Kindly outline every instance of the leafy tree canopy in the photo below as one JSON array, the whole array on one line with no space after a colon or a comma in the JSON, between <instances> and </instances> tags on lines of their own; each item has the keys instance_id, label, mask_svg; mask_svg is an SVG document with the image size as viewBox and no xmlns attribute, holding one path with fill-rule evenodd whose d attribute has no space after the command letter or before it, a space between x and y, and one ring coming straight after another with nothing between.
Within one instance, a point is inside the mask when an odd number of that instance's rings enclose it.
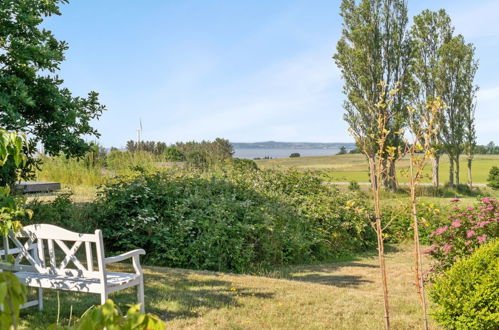
<instances>
[{"instance_id":1,"label":"leafy tree canopy","mask_svg":"<svg viewBox=\"0 0 499 330\"><path fill-rule=\"evenodd\" d=\"M0 5L0 127L9 130L27 133L33 143L41 143L48 154L54 155L61 152L71 156L81 156L91 147L83 140L83 136L99 136L98 132L89 124L91 120L99 117L105 107L99 103L97 92L90 92L86 98L73 96L71 92L62 85L64 81L56 75L64 58L64 52L68 49L67 42L57 40L51 32L41 27L44 18L54 15L61 15L58 5L67 3L67 0L1 0Z\"/></svg>"}]
</instances>

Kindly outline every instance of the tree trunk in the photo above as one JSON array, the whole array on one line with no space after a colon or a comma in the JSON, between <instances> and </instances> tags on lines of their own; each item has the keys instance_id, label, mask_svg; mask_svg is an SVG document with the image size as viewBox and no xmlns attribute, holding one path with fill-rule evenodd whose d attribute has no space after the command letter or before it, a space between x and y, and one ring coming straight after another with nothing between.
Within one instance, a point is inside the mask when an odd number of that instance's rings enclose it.
<instances>
[{"instance_id":1,"label":"tree trunk","mask_svg":"<svg viewBox=\"0 0 499 330\"><path fill-rule=\"evenodd\" d=\"M396 164L395 160L391 160L389 164L388 175L389 173L388 181L389 179L389 185L390 191L395 192L397 188L396 173Z\"/></svg>"},{"instance_id":2,"label":"tree trunk","mask_svg":"<svg viewBox=\"0 0 499 330\"><path fill-rule=\"evenodd\" d=\"M391 161L384 160L382 164L382 168L383 186L388 190L392 192L395 192L397 188L397 184L395 176L396 174L396 167L395 160L391 160Z\"/></svg>"},{"instance_id":3,"label":"tree trunk","mask_svg":"<svg viewBox=\"0 0 499 330\"><path fill-rule=\"evenodd\" d=\"M415 281L416 291L419 298L423 314L424 328L426 330L428 329L427 307L424 281L422 267L422 256L420 243L419 230L419 223L417 214L416 201L416 187L417 183L415 179L414 166L414 153L410 160L410 183L411 205L411 213L413 220L414 239L415 257Z\"/></svg>"},{"instance_id":4,"label":"tree trunk","mask_svg":"<svg viewBox=\"0 0 499 330\"><path fill-rule=\"evenodd\" d=\"M453 187L454 185L454 160L452 156L452 155L449 154L449 186Z\"/></svg>"},{"instance_id":5,"label":"tree trunk","mask_svg":"<svg viewBox=\"0 0 499 330\"><path fill-rule=\"evenodd\" d=\"M439 186L439 160L440 156L439 155L435 155L432 159L432 181L434 186L438 188Z\"/></svg>"},{"instance_id":6,"label":"tree trunk","mask_svg":"<svg viewBox=\"0 0 499 330\"><path fill-rule=\"evenodd\" d=\"M373 159L369 159L370 172L372 180L371 185L374 199L375 217L376 218L375 227L377 236L378 256L380 266L384 303L384 313L385 329L390 329L389 306L389 301L387 281L387 276L384 252L384 242L382 225L381 220L380 197L380 189L377 178L381 179L382 173L382 169L378 168L384 166L381 162L377 162Z\"/></svg>"},{"instance_id":7,"label":"tree trunk","mask_svg":"<svg viewBox=\"0 0 499 330\"><path fill-rule=\"evenodd\" d=\"M459 178L460 170L459 158L459 154L457 154L455 158L455 178L456 186L459 186L460 182Z\"/></svg>"},{"instance_id":8,"label":"tree trunk","mask_svg":"<svg viewBox=\"0 0 499 330\"><path fill-rule=\"evenodd\" d=\"M468 157L468 165L467 163L468 171L468 183L471 190L472 188L472 158L470 157Z\"/></svg>"}]
</instances>

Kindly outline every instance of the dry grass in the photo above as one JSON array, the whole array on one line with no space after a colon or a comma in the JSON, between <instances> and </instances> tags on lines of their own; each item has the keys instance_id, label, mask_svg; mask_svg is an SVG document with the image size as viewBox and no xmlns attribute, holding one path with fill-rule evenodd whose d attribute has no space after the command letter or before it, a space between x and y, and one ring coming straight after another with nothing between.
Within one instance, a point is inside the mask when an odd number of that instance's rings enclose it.
<instances>
[{"instance_id":1,"label":"dry grass","mask_svg":"<svg viewBox=\"0 0 499 330\"><path fill-rule=\"evenodd\" d=\"M146 268L146 309L167 321L168 328L173 329L368 329L383 329L382 300L376 256L367 254L354 260L318 265L295 266L277 270L266 276L253 276L153 267ZM387 259L388 266L393 329L416 329L422 327L418 303L413 289L412 258L410 247L404 246L399 250L390 252ZM92 304L98 303L97 296L61 292L61 325L67 324L71 305L74 315L79 315ZM41 314L33 309L23 312L24 326L31 328L45 328L56 320L57 308L55 293L47 293L47 310ZM130 292L111 296L120 303L134 301L134 295Z\"/></svg>"}]
</instances>

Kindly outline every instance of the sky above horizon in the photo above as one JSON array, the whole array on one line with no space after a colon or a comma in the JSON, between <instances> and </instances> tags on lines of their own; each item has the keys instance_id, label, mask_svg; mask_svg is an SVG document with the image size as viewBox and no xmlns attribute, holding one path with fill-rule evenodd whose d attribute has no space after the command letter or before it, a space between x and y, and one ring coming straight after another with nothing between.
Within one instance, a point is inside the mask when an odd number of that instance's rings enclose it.
<instances>
[{"instance_id":1,"label":"sky above horizon","mask_svg":"<svg viewBox=\"0 0 499 330\"><path fill-rule=\"evenodd\" d=\"M97 91L108 110L94 124L101 134L100 143L105 146L123 147L127 140L136 139L140 118L143 126L142 139L168 142L222 138L235 142L269 141L352 142L343 118L343 100L341 76L332 58L341 32L340 1L322 0L226 1L205 0L177 1L86 0L71 2L61 7L62 16L49 17L44 24L58 39L68 41L69 47L59 75L75 95L84 96L91 90ZM410 18L424 9L446 9L452 18L455 30L476 46L476 55L480 62L475 82L480 86L476 115L477 119L478 143L499 142L499 66L496 61L499 51L499 1L488 0L480 1L455 0L424 1L410 0L408 5Z\"/></svg>"}]
</instances>

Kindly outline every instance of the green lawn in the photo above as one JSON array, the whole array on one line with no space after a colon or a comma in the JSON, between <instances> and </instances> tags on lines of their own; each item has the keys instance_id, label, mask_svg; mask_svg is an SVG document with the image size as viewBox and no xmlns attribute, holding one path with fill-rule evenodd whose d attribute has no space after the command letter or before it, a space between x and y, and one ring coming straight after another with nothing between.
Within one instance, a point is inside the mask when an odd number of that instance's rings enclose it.
<instances>
[{"instance_id":1,"label":"green lawn","mask_svg":"<svg viewBox=\"0 0 499 330\"><path fill-rule=\"evenodd\" d=\"M337 181L349 181L354 180L360 182L368 182L367 164L364 156L359 154L348 155L325 156L315 157L287 158L262 160L256 161L260 168L296 168L302 170L326 170L330 173L330 177ZM492 166L499 166L499 155L476 155L472 167L472 174L474 183L486 183L489 171ZM448 181L449 162L448 157L444 155L441 159L441 164L439 172L442 184ZM467 160L462 156L460 163L460 177L461 183L467 183ZM407 169L409 164L407 159L402 159L398 164L398 169ZM429 176L431 173L431 164L427 165L425 173ZM406 180L399 170L399 181L402 182ZM424 181L430 182L428 178Z\"/></svg>"},{"instance_id":2,"label":"green lawn","mask_svg":"<svg viewBox=\"0 0 499 330\"><path fill-rule=\"evenodd\" d=\"M264 276L255 276L154 267L145 267L146 309L167 321L169 329L324 329L383 329L382 298L376 255L365 254L355 259L325 264L294 266L276 270ZM419 307L413 284L412 261L412 252L409 246L398 246L387 257L393 328L398 329L412 329L422 327ZM57 320L57 293L46 289L46 311L38 312L36 307L22 311L23 328L45 329ZM88 307L99 302L97 295L60 292L60 325L67 325L70 313L75 317L80 316ZM135 294L131 289L127 292L115 294L110 297L121 304L134 302Z\"/></svg>"}]
</instances>

